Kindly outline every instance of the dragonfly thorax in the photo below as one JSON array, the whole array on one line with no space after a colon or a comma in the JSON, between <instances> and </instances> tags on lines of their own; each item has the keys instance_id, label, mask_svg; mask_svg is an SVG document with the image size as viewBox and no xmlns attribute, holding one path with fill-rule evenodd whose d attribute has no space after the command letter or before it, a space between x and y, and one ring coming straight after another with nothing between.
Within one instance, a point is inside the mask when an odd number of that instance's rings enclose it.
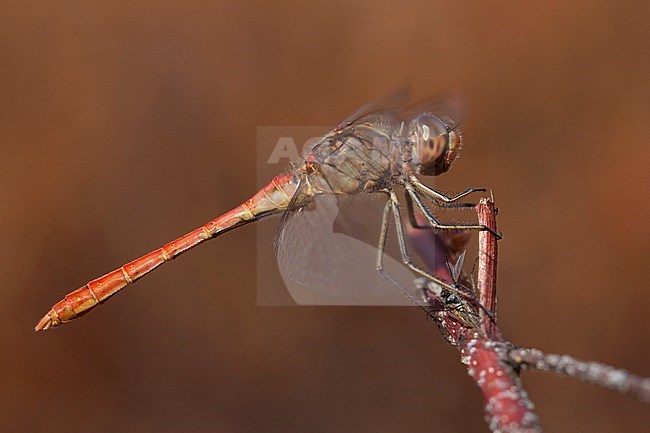
<instances>
[{"instance_id":1,"label":"dragonfly thorax","mask_svg":"<svg viewBox=\"0 0 650 433\"><path fill-rule=\"evenodd\" d=\"M381 189L390 178L397 165L394 161L398 148L394 139L389 133L373 125L361 124L341 132L335 130L311 148L305 156L302 171L305 179L314 193L354 194Z\"/></svg>"},{"instance_id":2,"label":"dragonfly thorax","mask_svg":"<svg viewBox=\"0 0 650 433\"><path fill-rule=\"evenodd\" d=\"M435 116L430 114L421 114L413 119L409 126L410 135L409 140L412 144L413 160L417 168L418 172L424 175L437 175L446 172L450 167L456 157L461 144L462 137L459 128L451 130L442 120Z\"/></svg>"}]
</instances>

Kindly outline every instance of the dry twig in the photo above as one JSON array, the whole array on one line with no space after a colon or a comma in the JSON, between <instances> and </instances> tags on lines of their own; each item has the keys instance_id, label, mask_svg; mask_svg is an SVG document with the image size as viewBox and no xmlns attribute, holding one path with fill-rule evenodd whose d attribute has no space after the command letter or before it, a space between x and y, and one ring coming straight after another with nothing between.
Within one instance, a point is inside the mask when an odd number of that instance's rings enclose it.
<instances>
[{"instance_id":1,"label":"dry twig","mask_svg":"<svg viewBox=\"0 0 650 433\"><path fill-rule=\"evenodd\" d=\"M479 233L479 259L475 302L471 282L466 275L460 273L463 258L458 265L466 239L458 235L445 237L412 231L412 237L418 238L419 254L437 277L456 282L459 288L467 288L467 299L462 299L421 278L415 283L424 293L430 306L430 314L449 343L453 345L460 351L462 362L468 366L468 372L484 394L487 423L493 432L541 432L542 428L519 378L520 371L524 369L551 371L621 392L633 394L645 401L650 401L650 379L638 377L628 372L595 362L579 361L567 355L545 354L539 350L519 348L504 339L496 321L496 307L497 237L486 230ZM496 232L496 210L492 201L483 198L476 207L480 223ZM428 251L423 248L423 236L429 236Z\"/></svg>"}]
</instances>

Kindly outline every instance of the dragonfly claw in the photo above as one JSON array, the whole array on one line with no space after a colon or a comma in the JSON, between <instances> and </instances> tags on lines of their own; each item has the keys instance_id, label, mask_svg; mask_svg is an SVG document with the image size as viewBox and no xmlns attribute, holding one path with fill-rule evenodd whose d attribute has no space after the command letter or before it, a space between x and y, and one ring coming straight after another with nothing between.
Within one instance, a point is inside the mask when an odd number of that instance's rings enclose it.
<instances>
[{"instance_id":1,"label":"dragonfly claw","mask_svg":"<svg viewBox=\"0 0 650 433\"><path fill-rule=\"evenodd\" d=\"M484 225L482 230L487 231L493 235L498 239L496 240L502 240L503 238L502 234L501 232L497 232L486 226L485 227Z\"/></svg>"}]
</instances>

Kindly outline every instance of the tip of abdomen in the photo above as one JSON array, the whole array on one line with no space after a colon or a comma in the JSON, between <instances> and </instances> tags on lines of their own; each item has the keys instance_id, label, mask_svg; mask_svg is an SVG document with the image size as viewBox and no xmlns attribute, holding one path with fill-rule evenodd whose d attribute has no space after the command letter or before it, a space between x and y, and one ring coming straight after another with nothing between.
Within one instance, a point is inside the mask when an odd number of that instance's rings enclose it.
<instances>
[{"instance_id":1,"label":"tip of abdomen","mask_svg":"<svg viewBox=\"0 0 650 433\"><path fill-rule=\"evenodd\" d=\"M61 322L56 314L54 310L50 310L38 323L35 328L35 331L44 331L54 327L58 326Z\"/></svg>"}]
</instances>

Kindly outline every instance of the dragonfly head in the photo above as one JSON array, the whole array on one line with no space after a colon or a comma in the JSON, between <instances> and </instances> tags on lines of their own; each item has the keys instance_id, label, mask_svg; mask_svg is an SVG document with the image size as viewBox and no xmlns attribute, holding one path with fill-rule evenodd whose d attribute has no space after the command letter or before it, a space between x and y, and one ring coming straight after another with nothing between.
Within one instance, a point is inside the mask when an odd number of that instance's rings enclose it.
<instances>
[{"instance_id":1,"label":"dragonfly head","mask_svg":"<svg viewBox=\"0 0 650 433\"><path fill-rule=\"evenodd\" d=\"M410 128L411 141L413 144L413 153L414 159L417 163L417 171L424 175L437 175L446 172L450 167L456 157L461 144L462 139L460 131L458 128L451 130L442 120L435 116L430 114L420 114L411 121Z\"/></svg>"}]
</instances>

